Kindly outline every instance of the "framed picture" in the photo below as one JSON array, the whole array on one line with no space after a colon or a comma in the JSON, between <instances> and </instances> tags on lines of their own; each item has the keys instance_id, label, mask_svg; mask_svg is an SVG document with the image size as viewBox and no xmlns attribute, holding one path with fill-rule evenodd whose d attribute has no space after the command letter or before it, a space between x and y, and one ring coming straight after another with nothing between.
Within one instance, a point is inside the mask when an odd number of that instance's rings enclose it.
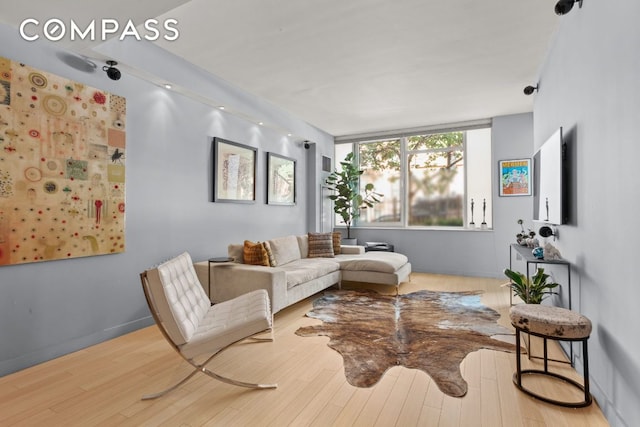
<instances>
[{"instance_id":1,"label":"framed picture","mask_svg":"<svg viewBox=\"0 0 640 427\"><path fill-rule=\"evenodd\" d=\"M215 137L213 141L213 202L255 203L256 175L256 163L257 149L252 147Z\"/></svg>"},{"instance_id":2,"label":"framed picture","mask_svg":"<svg viewBox=\"0 0 640 427\"><path fill-rule=\"evenodd\" d=\"M530 196L532 193L532 177L531 158L521 159L499 160L499 196Z\"/></svg>"},{"instance_id":3,"label":"framed picture","mask_svg":"<svg viewBox=\"0 0 640 427\"><path fill-rule=\"evenodd\" d=\"M295 205L296 201L296 160L272 153L267 153L267 204L276 205Z\"/></svg>"}]
</instances>

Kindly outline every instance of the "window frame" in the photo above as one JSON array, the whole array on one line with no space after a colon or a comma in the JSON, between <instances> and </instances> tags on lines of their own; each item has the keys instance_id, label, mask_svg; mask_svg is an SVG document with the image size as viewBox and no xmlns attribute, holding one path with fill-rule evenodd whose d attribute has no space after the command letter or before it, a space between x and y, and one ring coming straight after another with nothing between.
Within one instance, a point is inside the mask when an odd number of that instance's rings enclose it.
<instances>
[{"instance_id":1,"label":"window frame","mask_svg":"<svg viewBox=\"0 0 640 427\"><path fill-rule=\"evenodd\" d=\"M360 145L364 144L388 141L398 139L400 144L400 193L402 197L400 221L386 222L368 222L358 218L352 228L384 228L418 230L422 229L429 230L443 230L472 231L476 229L469 228L469 218L468 169L468 139L467 132L480 129L492 129L492 120L481 120L476 122L439 127L432 127L418 128L401 131L384 132L350 137L340 137L335 139L335 145L350 144L356 161L360 166ZM409 172L408 156L412 154L434 152L458 151L458 148L448 147L441 149L423 149L413 150L409 149L408 137L448 133L464 132L462 146L464 175L462 217L463 224L459 226L426 225L409 225L409 200L408 196ZM490 170L491 189L495 179L492 166L487 165ZM493 205L494 194L490 193L491 203ZM487 230L493 230L493 226Z\"/></svg>"}]
</instances>

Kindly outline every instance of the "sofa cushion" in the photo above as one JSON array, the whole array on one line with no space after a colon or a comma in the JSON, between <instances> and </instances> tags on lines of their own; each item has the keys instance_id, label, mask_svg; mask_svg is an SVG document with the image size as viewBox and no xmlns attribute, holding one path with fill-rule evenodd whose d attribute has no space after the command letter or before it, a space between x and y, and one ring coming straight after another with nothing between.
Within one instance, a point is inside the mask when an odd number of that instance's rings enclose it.
<instances>
[{"instance_id":1,"label":"sofa cushion","mask_svg":"<svg viewBox=\"0 0 640 427\"><path fill-rule=\"evenodd\" d=\"M300 259L278 267L280 269L284 270L286 274L287 286L288 289L331 273L340 269L340 265L332 259L324 258L306 258L304 259Z\"/></svg>"},{"instance_id":2,"label":"sofa cushion","mask_svg":"<svg viewBox=\"0 0 640 427\"><path fill-rule=\"evenodd\" d=\"M309 249L308 256L310 258L317 258L321 257L328 258L332 258L334 257L332 233L318 233L308 232Z\"/></svg>"},{"instance_id":3,"label":"sofa cushion","mask_svg":"<svg viewBox=\"0 0 640 427\"><path fill-rule=\"evenodd\" d=\"M228 247L228 256L233 259L235 263L240 263L240 264L244 263L244 258L243 254L244 250L244 245L242 244L229 244Z\"/></svg>"},{"instance_id":4,"label":"sofa cushion","mask_svg":"<svg viewBox=\"0 0 640 427\"><path fill-rule=\"evenodd\" d=\"M282 266L290 262L301 259L301 254L296 236L292 235L273 239L268 241L278 266Z\"/></svg>"},{"instance_id":5,"label":"sofa cushion","mask_svg":"<svg viewBox=\"0 0 640 427\"><path fill-rule=\"evenodd\" d=\"M269 260L269 264L272 268L277 266L277 262L274 255L270 245L268 241L262 242L267 254Z\"/></svg>"},{"instance_id":6,"label":"sofa cushion","mask_svg":"<svg viewBox=\"0 0 640 427\"><path fill-rule=\"evenodd\" d=\"M305 235L301 235L297 236L298 245L300 250L301 258L307 258L309 249L308 236L307 234L303 234Z\"/></svg>"},{"instance_id":7,"label":"sofa cushion","mask_svg":"<svg viewBox=\"0 0 640 427\"><path fill-rule=\"evenodd\" d=\"M357 255L345 255L343 254L336 256L336 261L339 263L342 270L359 271L372 271L386 273L393 273L408 262L408 258L402 254L391 252L366 252L365 254Z\"/></svg>"},{"instance_id":8,"label":"sofa cushion","mask_svg":"<svg viewBox=\"0 0 640 427\"><path fill-rule=\"evenodd\" d=\"M244 241L243 256L244 262L245 264L256 265L269 266L269 258L267 252L264 247L264 245L260 242L255 243L247 240Z\"/></svg>"}]
</instances>

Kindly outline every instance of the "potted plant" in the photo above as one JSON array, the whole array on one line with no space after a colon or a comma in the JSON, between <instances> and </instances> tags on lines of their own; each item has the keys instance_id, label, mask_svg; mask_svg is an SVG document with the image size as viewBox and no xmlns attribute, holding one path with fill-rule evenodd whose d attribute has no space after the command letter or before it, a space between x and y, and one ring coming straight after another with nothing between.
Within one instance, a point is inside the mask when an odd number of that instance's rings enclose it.
<instances>
[{"instance_id":1,"label":"potted plant","mask_svg":"<svg viewBox=\"0 0 640 427\"><path fill-rule=\"evenodd\" d=\"M551 283L547 282L549 275L545 273L543 268L539 268L531 279L527 278L524 274L506 268L503 273L511 280L511 287L514 293L524 302L528 304L539 304L548 296L555 293L555 292L550 291L560 285L557 283Z\"/></svg>"},{"instance_id":2,"label":"potted plant","mask_svg":"<svg viewBox=\"0 0 640 427\"><path fill-rule=\"evenodd\" d=\"M366 184L362 195L359 190L359 180L364 171L357 168L353 161L353 153L348 153L344 160L339 164L343 167L340 172L336 171L332 172L326 179L326 183L330 190L336 191L328 197L334 202L334 212L342 218L347 230L347 237L345 240L352 240L344 244L355 244L355 239L352 239L350 232L354 220L360 216L360 210L372 207L375 203L379 203L380 199L383 195L374 191L374 185L370 183Z\"/></svg>"}]
</instances>

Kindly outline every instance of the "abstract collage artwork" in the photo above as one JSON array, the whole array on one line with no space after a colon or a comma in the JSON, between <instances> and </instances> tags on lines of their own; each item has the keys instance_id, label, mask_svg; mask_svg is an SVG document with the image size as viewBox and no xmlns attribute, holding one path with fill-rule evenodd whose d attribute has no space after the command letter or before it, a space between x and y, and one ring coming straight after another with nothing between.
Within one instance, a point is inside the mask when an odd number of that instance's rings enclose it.
<instances>
[{"instance_id":1,"label":"abstract collage artwork","mask_svg":"<svg viewBox=\"0 0 640 427\"><path fill-rule=\"evenodd\" d=\"M125 98L0 57L0 265L8 265L125 252L125 181L126 103Z\"/></svg>"}]
</instances>

